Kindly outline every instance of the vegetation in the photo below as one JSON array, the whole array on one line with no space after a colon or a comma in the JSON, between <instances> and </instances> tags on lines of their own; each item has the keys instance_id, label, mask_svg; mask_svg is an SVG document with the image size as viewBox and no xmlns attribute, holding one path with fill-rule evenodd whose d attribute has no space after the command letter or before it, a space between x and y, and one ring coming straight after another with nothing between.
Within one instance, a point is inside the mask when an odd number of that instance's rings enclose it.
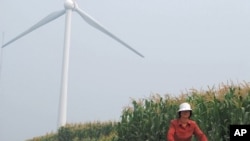
<instances>
[{"instance_id":1,"label":"vegetation","mask_svg":"<svg viewBox=\"0 0 250 141\"><path fill-rule=\"evenodd\" d=\"M179 104L183 102L188 102L192 105L193 111L192 119L196 121L200 127L211 141L229 141L229 124L250 124L250 83L245 83L236 85L232 84L228 85L221 84L218 88L208 88L208 90L197 90L193 89L176 97L169 95L163 97L158 94L154 94L148 98L136 100L132 100L131 106L124 108L121 116L121 120L117 122L111 122L103 123L99 122L91 123L68 125L59 129L57 133L53 133L32 139L29 141L129 141L166 141L165 135L168 129L170 120L176 117Z\"/></svg>"},{"instance_id":2,"label":"vegetation","mask_svg":"<svg viewBox=\"0 0 250 141\"><path fill-rule=\"evenodd\" d=\"M80 124L68 124L64 127L59 128L57 132L58 133L51 133L44 136L38 137L36 137L27 141L110 141L114 138L116 137L115 126L116 128L117 124L118 123L109 121L110 122L96 122Z\"/></svg>"}]
</instances>

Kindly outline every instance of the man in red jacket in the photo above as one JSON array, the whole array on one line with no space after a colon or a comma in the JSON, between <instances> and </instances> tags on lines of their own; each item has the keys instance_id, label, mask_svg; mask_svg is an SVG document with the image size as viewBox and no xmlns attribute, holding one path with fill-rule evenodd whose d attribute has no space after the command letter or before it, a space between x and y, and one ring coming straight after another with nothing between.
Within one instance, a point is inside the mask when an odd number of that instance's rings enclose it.
<instances>
[{"instance_id":1,"label":"man in red jacket","mask_svg":"<svg viewBox=\"0 0 250 141\"><path fill-rule=\"evenodd\" d=\"M190 119L191 115L192 115L192 111L191 107L189 103L183 103L181 104L180 104L178 112L179 116L179 118L177 119L171 120L170 126L166 136L167 137L167 141L190 141L192 140L192 136L195 135L199 141L208 141L206 135L204 134L196 123L196 122Z\"/></svg>"}]
</instances>

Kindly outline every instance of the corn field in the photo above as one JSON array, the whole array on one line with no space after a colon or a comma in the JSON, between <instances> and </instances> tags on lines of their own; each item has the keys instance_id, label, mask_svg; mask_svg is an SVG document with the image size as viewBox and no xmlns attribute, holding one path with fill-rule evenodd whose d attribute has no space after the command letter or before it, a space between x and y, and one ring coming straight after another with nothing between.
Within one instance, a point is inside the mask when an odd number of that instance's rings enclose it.
<instances>
[{"instance_id":1,"label":"corn field","mask_svg":"<svg viewBox=\"0 0 250 141\"><path fill-rule=\"evenodd\" d=\"M36 137L27 141L111 141L116 136L115 129L117 123L115 122L110 121L108 122L96 122L88 123L72 124L68 124L64 127L59 128L57 132L58 133L51 133L44 136L38 137Z\"/></svg>"},{"instance_id":2,"label":"corn field","mask_svg":"<svg viewBox=\"0 0 250 141\"><path fill-rule=\"evenodd\" d=\"M166 141L166 134L171 119L177 118L177 112L179 104L183 102L189 102L191 105L193 110L193 114L191 118L197 122L199 126L207 136L209 141L229 141L229 124L250 124L250 83L244 83L236 85L232 84L228 85L221 84L218 88L213 87L206 90L200 90L192 89L185 93L183 93L176 97L170 95L166 95L163 97L158 94L153 94L148 98L136 100L132 100L131 106L125 107L123 110L120 121L115 122L101 123L76 124L67 126L59 129L57 133L52 133L45 136L35 138L29 141Z\"/></svg>"}]
</instances>

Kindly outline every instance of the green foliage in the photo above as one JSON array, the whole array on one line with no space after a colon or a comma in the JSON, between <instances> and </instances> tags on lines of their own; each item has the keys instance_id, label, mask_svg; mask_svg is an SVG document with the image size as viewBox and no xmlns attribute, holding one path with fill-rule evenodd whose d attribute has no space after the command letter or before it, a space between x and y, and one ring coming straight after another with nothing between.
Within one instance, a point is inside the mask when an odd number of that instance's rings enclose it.
<instances>
[{"instance_id":1,"label":"green foliage","mask_svg":"<svg viewBox=\"0 0 250 141\"><path fill-rule=\"evenodd\" d=\"M57 141L58 137L57 138L57 134L53 133L50 133L43 136L39 137L35 137L32 139L26 141Z\"/></svg>"},{"instance_id":2,"label":"green foliage","mask_svg":"<svg viewBox=\"0 0 250 141\"><path fill-rule=\"evenodd\" d=\"M73 134L72 130L68 127L62 127L58 129L58 141L73 141Z\"/></svg>"},{"instance_id":3,"label":"green foliage","mask_svg":"<svg viewBox=\"0 0 250 141\"><path fill-rule=\"evenodd\" d=\"M166 133L168 129L170 120L176 118L178 108L179 104L185 101L190 103L193 108L193 114L192 119L196 121L200 127L207 136L208 140L215 141L229 141L229 124L250 124L250 117L249 113L250 109L250 89L249 84L236 86L234 85L226 85L220 86L218 90L214 89L211 89L207 91L202 91L192 90L186 94L183 94L178 97L172 97L167 95L165 99L156 94L151 97L147 99L135 100L132 101L132 107L125 108L121 117L121 120L118 124L117 131L118 137L118 141L134 140L139 141L166 141Z\"/></svg>"},{"instance_id":4,"label":"green foliage","mask_svg":"<svg viewBox=\"0 0 250 141\"><path fill-rule=\"evenodd\" d=\"M133 140L140 141L154 140L154 141L158 140L159 141L165 141L165 134L167 126L166 126L174 116L168 112L166 111L171 110L172 110L172 114L176 110L176 106L165 104L165 102L158 94L151 99L146 99L138 101L138 102L134 100L132 103L134 108L130 107L129 107L123 111L123 115L121 117L121 122L119 122L117 130L118 136L118 140L121 141Z\"/></svg>"},{"instance_id":5,"label":"green foliage","mask_svg":"<svg viewBox=\"0 0 250 141\"><path fill-rule=\"evenodd\" d=\"M188 92L177 97L173 97L169 95L162 97L158 94L154 94L150 97L146 99L132 100L131 105L125 108L124 107L120 122L98 122L79 124L68 124L67 126L59 128L57 133L51 133L41 137L37 137L29 141L166 141L166 134L171 120L177 117L177 112L179 104L183 102L188 102L192 105L193 113L191 118L197 122L199 126L206 135L210 141L229 141L229 124L250 124L250 86L247 82L243 85L222 85L217 89L213 88L206 91L192 89Z\"/></svg>"},{"instance_id":6,"label":"green foliage","mask_svg":"<svg viewBox=\"0 0 250 141\"><path fill-rule=\"evenodd\" d=\"M68 124L65 126L58 129L57 133L52 134L40 137L36 137L28 141L111 141L115 139L116 137L116 131L115 131L117 124L116 122L110 122L112 121L108 122L96 122L80 124Z\"/></svg>"}]
</instances>

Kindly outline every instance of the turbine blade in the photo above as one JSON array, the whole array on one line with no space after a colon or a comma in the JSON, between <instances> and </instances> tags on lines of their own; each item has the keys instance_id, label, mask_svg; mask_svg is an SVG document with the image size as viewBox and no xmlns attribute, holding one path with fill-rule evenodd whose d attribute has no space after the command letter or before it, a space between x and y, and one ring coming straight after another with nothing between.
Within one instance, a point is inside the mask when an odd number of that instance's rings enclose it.
<instances>
[{"instance_id":1,"label":"turbine blade","mask_svg":"<svg viewBox=\"0 0 250 141\"><path fill-rule=\"evenodd\" d=\"M54 12L50 14L31 27L14 38L8 42L3 45L2 48L8 45L22 37L38 28L52 21L61 16L65 13L65 10L61 10L61 11Z\"/></svg>"},{"instance_id":2,"label":"turbine blade","mask_svg":"<svg viewBox=\"0 0 250 141\"><path fill-rule=\"evenodd\" d=\"M117 37L106 29L100 24L89 15L78 7L75 7L75 11L89 24L99 30L106 34L126 47L141 57L145 57L143 55L134 49L129 45Z\"/></svg>"}]
</instances>

